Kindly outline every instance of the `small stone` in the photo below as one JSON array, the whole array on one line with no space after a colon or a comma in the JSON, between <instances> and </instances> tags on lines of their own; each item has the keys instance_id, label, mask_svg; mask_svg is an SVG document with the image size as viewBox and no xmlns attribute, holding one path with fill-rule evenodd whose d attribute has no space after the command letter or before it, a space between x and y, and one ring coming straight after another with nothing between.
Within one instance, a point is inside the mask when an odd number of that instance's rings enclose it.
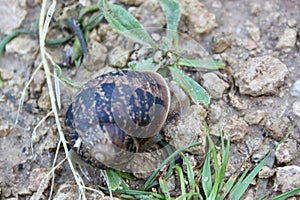
<instances>
[{"instance_id":1,"label":"small stone","mask_svg":"<svg viewBox=\"0 0 300 200\"><path fill-rule=\"evenodd\" d=\"M13 71L1 68L0 71L0 76L3 81L9 80L13 78L14 77L13 72Z\"/></svg>"},{"instance_id":2,"label":"small stone","mask_svg":"<svg viewBox=\"0 0 300 200\"><path fill-rule=\"evenodd\" d=\"M33 169L30 175L28 187L30 190L34 192L40 189L43 191L45 191L49 186L50 181L52 176L48 175L49 172L50 171L45 168L36 168L34 169Z\"/></svg>"},{"instance_id":3,"label":"small stone","mask_svg":"<svg viewBox=\"0 0 300 200\"><path fill-rule=\"evenodd\" d=\"M243 200L251 200L255 199L255 193L253 189L248 189L243 197Z\"/></svg>"},{"instance_id":4,"label":"small stone","mask_svg":"<svg viewBox=\"0 0 300 200\"><path fill-rule=\"evenodd\" d=\"M115 67L121 68L126 67L128 59L129 59L129 51L126 50L119 46L116 47L110 51L108 56L109 64Z\"/></svg>"},{"instance_id":5,"label":"small stone","mask_svg":"<svg viewBox=\"0 0 300 200\"><path fill-rule=\"evenodd\" d=\"M296 116L300 117L300 101L297 101L293 103L293 112Z\"/></svg>"},{"instance_id":6,"label":"small stone","mask_svg":"<svg viewBox=\"0 0 300 200\"><path fill-rule=\"evenodd\" d=\"M28 186L24 186L24 187L20 189L19 188L18 195L23 196L27 196L32 195L32 191L31 191L26 187Z\"/></svg>"},{"instance_id":7,"label":"small stone","mask_svg":"<svg viewBox=\"0 0 300 200\"><path fill-rule=\"evenodd\" d=\"M37 50L38 46L38 41L30 38L31 37L25 36L23 37L17 37L10 42L6 45L5 49L7 53L17 53L21 55L29 55L36 50Z\"/></svg>"},{"instance_id":8,"label":"small stone","mask_svg":"<svg viewBox=\"0 0 300 200\"><path fill-rule=\"evenodd\" d=\"M298 79L298 81L297 79L293 85L292 84L291 91L290 92L292 96L296 97L300 97L300 79Z\"/></svg>"},{"instance_id":9,"label":"small stone","mask_svg":"<svg viewBox=\"0 0 300 200\"><path fill-rule=\"evenodd\" d=\"M52 109L51 108L50 96L48 92L43 92L39 99L38 100L38 104L39 108L46 110Z\"/></svg>"},{"instance_id":10,"label":"small stone","mask_svg":"<svg viewBox=\"0 0 300 200\"><path fill-rule=\"evenodd\" d=\"M250 11L252 15L256 15L254 16L258 15L261 10L261 5L257 3L254 3L251 7L251 11Z\"/></svg>"},{"instance_id":11,"label":"small stone","mask_svg":"<svg viewBox=\"0 0 300 200\"><path fill-rule=\"evenodd\" d=\"M266 115L266 112L261 110L259 110L252 112L248 113L244 116L244 120L250 125L258 125Z\"/></svg>"},{"instance_id":12,"label":"small stone","mask_svg":"<svg viewBox=\"0 0 300 200\"><path fill-rule=\"evenodd\" d=\"M260 172L259 171L258 177L264 179L270 178L271 177L275 174L275 170L274 169L270 169L268 166L264 166Z\"/></svg>"},{"instance_id":13,"label":"small stone","mask_svg":"<svg viewBox=\"0 0 300 200\"><path fill-rule=\"evenodd\" d=\"M300 187L300 167L295 165L289 165L291 166L279 167L277 168L276 179L276 185L278 186L278 190L282 192L287 192L289 191Z\"/></svg>"},{"instance_id":14,"label":"small stone","mask_svg":"<svg viewBox=\"0 0 300 200\"><path fill-rule=\"evenodd\" d=\"M213 98L218 99L222 98L222 96L225 90L229 88L229 84L224 81L218 77L215 73L207 73L205 74L204 74L202 78L203 78L203 86L208 92L211 96Z\"/></svg>"},{"instance_id":15,"label":"small stone","mask_svg":"<svg viewBox=\"0 0 300 200\"><path fill-rule=\"evenodd\" d=\"M41 92L43 88L44 84L46 81L45 75L44 71L39 70L34 76L33 79L32 83L30 85L30 89L32 94L36 94Z\"/></svg>"},{"instance_id":16,"label":"small stone","mask_svg":"<svg viewBox=\"0 0 300 200\"><path fill-rule=\"evenodd\" d=\"M230 103L234 108L238 110L242 110L247 109L248 106L247 105L245 101L244 101L232 92L231 91L228 95L230 102Z\"/></svg>"},{"instance_id":17,"label":"small stone","mask_svg":"<svg viewBox=\"0 0 300 200\"><path fill-rule=\"evenodd\" d=\"M193 105L188 107L185 114L183 114L173 121L175 122L171 122L164 127L163 130L165 136L168 143L177 149L195 142L201 142L201 145L185 150L192 154L205 155L206 137L205 132L205 128L203 122L207 114L205 109L200 105Z\"/></svg>"},{"instance_id":18,"label":"small stone","mask_svg":"<svg viewBox=\"0 0 300 200\"><path fill-rule=\"evenodd\" d=\"M150 35L152 36L150 37L152 37L154 41L158 41L162 38L161 37L158 33L154 33Z\"/></svg>"},{"instance_id":19,"label":"small stone","mask_svg":"<svg viewBox=\"0 0 300 200\"><path fill-rule=\"evenodd\" d=\"M285 164L289 163L295 159L297 154L297 142L294 140L289 139L283 143L279 144L276 150L275 154L277 161L277 163L281 164Z\"/></svg>"},{"instance_id":20,"label":"small stone","mask_svg":"<svg viewBox=\"0 0 300 200\"><path fill-rule=\"evenodd\" d=\"M239 88L240 94L247 94L252 96L269 95L278 93L278 88L283 82L288 70L285 64L278 59L271 56L261 56L263 57L250 58L248 62L237 71L234 75L236 79L236 84Z\"/></svg>"},{"instance_id":21,"label":"small stone","mask_svg":"<svg viewBox=\"0 0 300 200\"><path fill-rule=\"evenodd\" d=\"M211 47L215 54L216 53L221 53L225 51L230 45L230 41L229 40L225 35L220 35L222 36L214 36L212 39L211 43Z\"/></svg>"},{"instance_id":22,"label":"small stone","mask_svg":"<svg viewBox=\"0 0 300 200\"><path fill-rule=\"evenodd\" d=\"M245 136L246 134L250 132L250 129L247 123L244 121L240 119L234 118L233 117L229 119L229 120L225 125L224 130L223 128L224 137L227 138L230 136L230 141L233 142L242 140Z\"/></svg>"},{"instance_id":23,"label":"small stone","mask_svg":"<svg viewBox=\"0 0 300 200\"><path fill-rule=\"evenodd\" d=\"M274 146L274 140L267 138L263 140L261 137L251 137L251 139L245 141L246 146L247 144L248 151L252 154L251 159L253 162L257 163L263 159L266 155Z\"/></svg>"},{"instance_id":24,"label":"small stone","mask_svg":"<svg viewBox=\"0 0 300 200\"><path fill-rule=\"evenodd\" d=\"M10 125L6 123L7 124L1 124L0 127L0 137L6 137L10 132Z\"/></svg>"},{"instance_id":25,"label":"small stone","mask_svg":"<svg viewBox=\"0 0 300 200\"><path fill-rule=\"evenodd\" d=\"M207 33L217 26L216 17L215 15L209 12L204 8L203 4L196 0L183 0L179 3L181 3L182 13L182 17L185 18L190 30L194 32L194 34L202 34Z\"/></svg>"},{"instance_id":26,"label":"small stone","mask_svg":"<svg viewBox=\"0 0 300 200\"><path fill-rule=\"evenodd\" d=\"M92 41L88 46L90 47L89 52L88 59L84 59L83 62L83 64L87 70L92 71L96 71L104 67L107 56L107 52L108 52L107 48L102 44L96 41Z\"/></svg>"},{"instance_id":27,"label":"small stone","mask_svg":"<svg viewBox=\"0 0 300 200\"><path fill-rule=\"evenodd\" d=\"M280 36L279 41L276 46L276 49L293 48L295 46L297 37L297 31L295 29L291 28L286 28L283 34L283 35Z\"/></svg>"},{"instance_id":28,"label":"small stone","mask_svg":"<svg viewBox=\"0 0 300 200\"><path fill-rule=\"evenodd\" d=\"M291 28L293 28L297 26L297 20L295 19L289 19L287 22L288 26Z\"/></svg>"},{"instance_id":29,"label":"small stone","mask_svg":"<svg viewBox=\"0 0 300 200\"><path fill-rule=\"evenodd\" d=\"M139 22L145 27L157 27L157 31L159 28L163 28L166 23L165 17L160 5L159 1L155 0L146 0L148 1L144 1L137 9L135 14L133 15L137 18L139 18Z\"/></svg>"},{"instance_id":30,"label":"small stone","mask_svg":"<svg viewBox=\"0 0 300 200\"><path fill-rule=\"evenodd\" d=\"M265 128L268 132L269 130L269 137L275 139L276 141L280 141L281 140L285 137L288 132L290 126L290 122L288 118L287 117L283 117L284 118L271 118L267 120L266 120L265 124Z\"/></svg>"},{"instance_id":31,"label":"small stone","mask_svg":"<svg viewBox=\"0 0 300 200\"><path fill-rule=\"evenodd\" d=\"M248 50L250 51L256 49L257 47L257 46L256 42L251 39L245 39L243 42L243 46Z\"/></svg>"},{"instance_id":32,"label":"small stone","mask_svg":"<svg viewBox=\"0 0 300 200\"><path fill-rule=\"evenodd\" d=\"M154 59L153 57L154 62L159 63L162 61L163 57L163 52L161 51L156 51L154 55Z\"/></svg>"},{"instance_id":33,"label":"small stone","mask_svg":"<svg viewBox=\"0 0 300 200\"><path fill-rule=\"evenodd\" d=\"M77 199L79 195L78 191L79 193L78 187L77 185L73 185L70 183L66 183L59 185L59 186L55 195L53 198L54 200L65 199Z\"/></svg>"},{"instance_id":34,"label":"small stone","mask_svg":"<svg viewBox=\"0 0 300 200\"><path fill-rule=\"evenodd\" d=\"M78 188L78 185L75 184L70 182L67 182L59 185L56 193L53 198L53 200L60 200L65 199L67 200L76 199L80 196ZM87 199L95 200L99 199L104 200L120 200L120 199L115 197L113 198L108 197L104 195L104 193L100 190L96 188L92 188L96 191L88 190L86 190L85 193Z\"/></svg>"},{"instance_id":35,"label":"small stone","mask_svg":"<svg viewBox=\"0 0 300 200\"><path fill-rule=\"evenodd\" d=\"M247 23L246 21L247 28L246 28L252 39L256 42L258 42L260 39L260 31L259 27L255 25L248 21Z\"/></svg>"}]
</instances>

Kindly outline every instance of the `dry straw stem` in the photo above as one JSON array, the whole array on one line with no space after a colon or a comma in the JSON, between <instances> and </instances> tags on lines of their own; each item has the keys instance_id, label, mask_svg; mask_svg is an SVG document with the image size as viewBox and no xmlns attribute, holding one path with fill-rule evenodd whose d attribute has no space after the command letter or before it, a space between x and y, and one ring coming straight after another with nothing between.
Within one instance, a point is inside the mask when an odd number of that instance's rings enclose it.
<instances>
[{"instance_id":1,"label":"dry straw stem","mask_svg":"<svg viewBox=\"0 0 300 200\"><path fill-rule=\"evenodd\" d=\"M51 105L59 135L69 164L71 170L73 174L77 184L79 188L80 194L79 199L86 199L85 193L84 191L82 178L78 175L75 169L71 160L67 155L68 155L68 149L66 140L63 133L59 118L55 95L52 83L51 74L47 58L46 57L47 53L45 47L45 40L49 25L51 21L52 16L54 12L56 4L55 0L52 1L52 3L49 8L47 13L47 17L46 19L47 0L43 0L41 10L39 21L39 39L40 49L41 59L45 74L46 78L46 80L49 92ZM49 55L48 58L49 60Z\"/></svg>"}]
</instances>

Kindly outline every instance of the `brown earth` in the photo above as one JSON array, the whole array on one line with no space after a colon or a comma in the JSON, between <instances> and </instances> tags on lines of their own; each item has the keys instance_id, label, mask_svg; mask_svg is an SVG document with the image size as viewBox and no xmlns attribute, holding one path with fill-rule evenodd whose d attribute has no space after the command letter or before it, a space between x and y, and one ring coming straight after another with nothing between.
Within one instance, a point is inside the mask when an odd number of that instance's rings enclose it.
<instances>
[{"instance_id":1,"label":"brown earth","mask_svg":"<svg viewBox=\"0 0 300 200\"><path fill-rule=\"evenodd\" d=\"M273 158L251 185L243 199L255 199L269 192L269 199L273 196L300 186L300 157L298 153L300 140L300 70L299 41L300 1L296 0L250 0L241 1L233 0L228 1L208 0L201 1L193 0L180 0L182 7L182 14L179 31L194 39L193 53L221 59L226 63L227 70L216 72L199 71L196 76L212 97L210 105L205 108L206 120L210 127L212 135L218 135L218 126L223 127L225 136L230 134L232 142L229 165L226 172L227 177L237 172L245 159L249 157L246 163L256 163L281 140L287 135L292 124L296 125L287 140L277 148ZM59 138L52 114L35 130L36 125L52 110L43 69L34 74L33 81L25 92L24 105L19 115L18 123L15 123L18 111L18 103L23 89L40 62L38 47L38 40L36 36L22 35L8 44L0 63L0 199L33 199L41 193L42 200L49 197L51 182L47 175L51 170ZM104 21L99 28L91 32L90 59L82 68L68 67L63 68L63 74L75 81L84 82L97 75L103 73L103 60L111 62L115 59L111 51L117 52L128 46L123 37L116 34ZM20 28L32 29L39 16L41 4L39 0L24 0L14 1L4 0L0 5L0 39L14 30ZM141 1L120 1L115 2L125 2L126 8L139 19L144 26L164 28L165 20L157 0ZM54 199L77 198L78 190L68 164L65 162L55 170L54 191ZM67 107L77 91L62 83L61 88L62 107L60 111L61 123L63 121ZM71 44L47 49L56 63L63 63L67 52ZM63 31L54 25L49 34L51 38L60 37ZM61 148L58 155L58 163L66 156ZM91 182L102 185L102 179L100 175ZM196 156L190 159L197 164L203 159ZM101 198L94 193L88 193L88 198ZM85 184L95 186L85 179ZM97 2L86 1L90 4L96 4ZM100 173L96 170L89 173Z\"/></svg>"}]
</instances>

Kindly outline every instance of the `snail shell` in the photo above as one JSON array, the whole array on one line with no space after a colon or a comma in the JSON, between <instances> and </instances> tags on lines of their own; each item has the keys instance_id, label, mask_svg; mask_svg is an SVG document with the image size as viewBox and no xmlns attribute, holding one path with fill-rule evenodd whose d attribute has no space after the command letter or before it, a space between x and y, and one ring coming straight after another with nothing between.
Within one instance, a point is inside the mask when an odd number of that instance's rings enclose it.
<instances>
[{"instance_id":1,"label":"snail shell","mask_svg":"<svg viewBox=\"0 0 300 200\"><path fill-rule=\"evenodd\" d=\"M70 105L66 114L65 125L66 136L72 148L76 149L83 159L93 165L102 168L110 167L120 169L129 162L135 152L139 151L140 142L155 135L162 127L168 115L170 104L170 92L166 82L159 74L149 71L142 72L132 71L117 71L101 75L85 84L71 105Z\"/></svg>"}]
</instances>

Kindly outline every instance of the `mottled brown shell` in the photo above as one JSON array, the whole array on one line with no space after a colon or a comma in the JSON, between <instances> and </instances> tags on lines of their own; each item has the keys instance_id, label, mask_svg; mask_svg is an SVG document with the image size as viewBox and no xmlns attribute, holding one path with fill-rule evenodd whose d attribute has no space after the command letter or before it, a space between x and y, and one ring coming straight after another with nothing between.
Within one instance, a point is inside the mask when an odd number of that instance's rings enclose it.
<instances>
[{"instance_id":1,"label":"mottled brown shell","mask_svg":"<svg viewBox=\"0 0 300 200\"><path fill-rule=\"evenodd\" d=\"M145 138L151 138L161 129L168 115L170 104L170 93L167 85L164 79L157 73L148 71L144 72L128 71L117 71L104 74L85 84L69 108L66 114L65 126L67 139L72 147L77 146L77 150L84 160L103 168L107 167L120 168L130 161L133 153L138 151L139 147L139 142ZM80 143L79 147L74 143Z\"/></svg>"}]
</instances>

